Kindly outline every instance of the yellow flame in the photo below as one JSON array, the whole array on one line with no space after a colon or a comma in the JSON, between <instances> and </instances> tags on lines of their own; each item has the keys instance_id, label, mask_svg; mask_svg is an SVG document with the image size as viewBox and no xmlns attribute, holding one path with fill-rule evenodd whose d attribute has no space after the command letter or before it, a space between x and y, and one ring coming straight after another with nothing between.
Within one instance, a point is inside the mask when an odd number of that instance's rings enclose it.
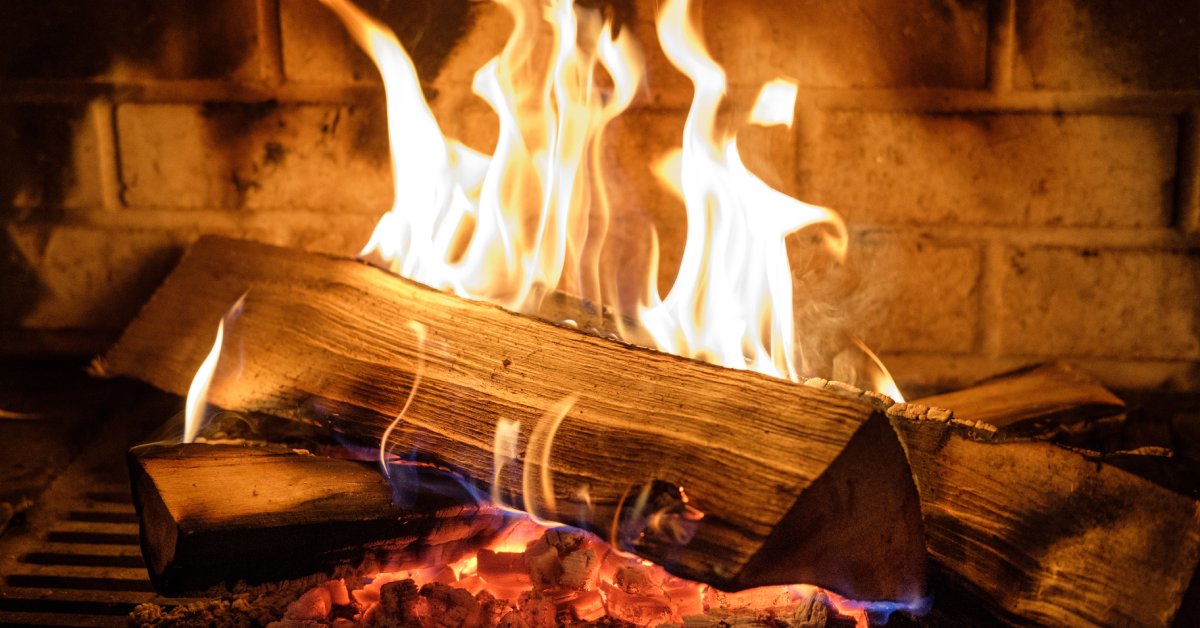
<instances>
[{"instance_id":1,"label":"yellow flame","mask_svg":"<svg viewBox=\"0 0 1200 628\"><path fill-rule=\"evenodd\" d=\"M407 413L419 388L424 371L425 361L425 349L427 333L427 327L418 321L409 321L409 327L414 333L417 340L418 360L411 388L404 404L395 418L384 431L380 438L379 461L381 469L387 477L391 479L391 469L387 459L388 453L388 442L392 433Z\"/></svg>"},{"instance_id":2,"label":"yellow flame","mask_svg":"<svg viewBox=\"0 0 1200 628\"><path fill-rule=\"evenodd\" d=\"M531 433L527 450L528 456L523 468L522 480L525 505L524 510L537 519L542 520L551 520L556 516L557 502L554 492L550 459L555 437L562 422L577 400L574 395L569 395L555 404L535 426ZM536 495L540 495L540 507L537 506ZM534 469L537 466L537 476L535 485Z\"/></svg>"},{"instance_id":3,"label":"yellow flame","mask_svg":"<svg viewBox=\"0 0 1200 628\"><path fill-rule=\"evenodd\" d=\"M223 343L224 325L224 318L219 322L215 342L195 374L189 388L185 406L185 419L183 435L183 443L193 442L204 420L204 414L207 401L208 392L218 361Z\"/></svg>"},{"instance_id":4,"label":"yellow flame","mask_svg":"<svg viewBox=\"0 0 1200 628\"><path fill-rule=\"evenodd\" d=\"M241 309L248 293L243 293L230 307L219 322L214 344L196 372L190 385L185 403L185 415L182 442L189 443L194 441L205 420L205 411L210 386L214 376L224 342L225 325L227 320L231 320Z\"/></svg>"},{"instance_id":5,"label":"yellow flame","mask_svg":"<svg viewBox=\"0 0 1200 628\"><path fill-rule=\"evenodd\" d=\"M507 464L516 460L518 456L518 444L520 432L520 422L501 417L497 421L493 442L493 476L491 484L491 503L501 506L505 503L500 493L503 469Z\"/></svg>"},{"instance_id":6,"label":"yellow flame","mask_svg":"<svg viewBox=\"0 0 1200 628\"><path fill-rule=\"evenodd\" d=\"M780 377L798 379L792 305L792 282L784 238L792 232L818 223L829 227L824 239L831 253L840 260L845 256L846 232L842 220L832 210L803 203L769 187L745 167L738 153L736 137L726 137L717 128L717 114L726 90L725 73L706 52L683 0L665 2L658 23L658 37L668 60L692 80L695 89L678 158L676 191L684 200L688 221L687 237L678 277L666 297L644 309L639 318L662 349L736 368L748 368Z\"/></svg>"},{"instance_id":7,"label":"yellow flame","mask_svg":"<svg viewBox=\"0 0 1200 628\"><path fill-rule=\"evenodd\" d=\"M776 78L764 84L758 96L749 117L749 122L763 126L782 125L789 128L793 125L795 105L798 89L794 82L781 78Z\"/></svg>"},{"instance_id":8,"label":"yellow flame","mask_svg":"<svg viewBox=\"0 0 1200 628\"><path fill-rule=\"evenodd\" d=\"M443 135L424 98L414 65L393 33L345 0L322 0L340 16L357 42L370 54L384 79L396 196L362 254L402 275L467 298L491 301L520 312L537 313L548 293L559 291L614 310L617 329L628 338L636 333L664 351L793 380L807 376L795 337L791 272L784 239L798 230L814 227L833 259L844 260L848 236L842 219L830 209L804 203L768 186L742 163L736 136L720 128L718 114L726 94L725 72L707 53L685 0L664 1L657 25L658 39L669 61L690 79L695 89L680 145L654 168L685 204L688 231L677 279L664 297L657 291L657 238L645 264L601 264L611 211L601 159L605 127L632 104L643 78L643 59L627 28L618 37L600 11L576 5L572 0L498 0L513 17L513 31L503 50L476 73L472 88L497 113L499 137L491 155L476 152ZM779 78L765 84L747 121L756 124L792 124L796 84ZM626 334L625 320L635 321L639 329ZM617 268L616 277L601 273L601 268ZM890 380L879 385L894 392Z\"/></svg>"}]
</instances>

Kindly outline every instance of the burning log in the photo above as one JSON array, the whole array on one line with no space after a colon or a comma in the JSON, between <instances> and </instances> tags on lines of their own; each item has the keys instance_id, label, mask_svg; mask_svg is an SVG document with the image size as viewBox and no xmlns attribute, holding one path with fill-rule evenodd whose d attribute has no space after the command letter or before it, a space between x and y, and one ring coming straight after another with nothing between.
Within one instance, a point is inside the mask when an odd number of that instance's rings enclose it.
<instances>
[{"instance_id":1,"label":"burning log","mask_svg":"<svg viewBox=\"0 0 1200 628\"><path fill-rule=\"evenodd\" d=\"M904 440L920 493L929 550L940 591L946 586L963 592L967 600L954 612L979 613L1014 624L1066 625L1187 625L1200 599L1194 582L1200 562L1200 506L1195 492L1166 487L1124 470L1122 466L1168 466L1173 462L1161 456L1132 454L1106 457L1037 440L1061 433L1064 425L1078 433L1088 421L1105 421L1124 412L1123 404L1093 380L1062 365L1051 365L986 382L979 386L925 400L952 407L954 416L903 403L893 408L893 419Z\"/></svg>"},{"instance_id":2,"label":"burning log","mask_svg":"<svg viewBox=\"0 0 1200 628\"><path fill-rule=\"evenodd\" d=\"M445 294L356 262L228 239L202 238L106 357L111 374L132 376L179 395L185 393L227 306L249 289L242 315L227 328L226 347L209 400L221 407L303 418L319 407L330 426L357 440L378 443L386 433L389 450L435 461L489 484L493 493L540 516L589 529L679 575L727 589L800 582L815 584L855 598L911 601L923 595L925 554L916 494L902 447L883 413L873 404L750 372L736 371L622 344Z\"/></svg>"},{"instance_id":3,"label":"burning log","mask_svg":"<svg viewBox=\"0 0 1200 628\"><path fill-rule=\"evenodd\" d=\"M469 502L451 485L437 484L434 477L425 478L412 508L394 506L392 488L374 468L357 462L310 455L286 449L202 444L190 444L171 447L143 446L132 451L129 458L134 499L141 523L141 544L151 580L159 591L172 595L191 593L222 583L271 581L323 572L342 564L356 564L375 553L392 560L402 557L415 558L433 553L453 561L458 550L476 547L500 526L500 512L462 504Z\"/></svg>"}]
</instances>

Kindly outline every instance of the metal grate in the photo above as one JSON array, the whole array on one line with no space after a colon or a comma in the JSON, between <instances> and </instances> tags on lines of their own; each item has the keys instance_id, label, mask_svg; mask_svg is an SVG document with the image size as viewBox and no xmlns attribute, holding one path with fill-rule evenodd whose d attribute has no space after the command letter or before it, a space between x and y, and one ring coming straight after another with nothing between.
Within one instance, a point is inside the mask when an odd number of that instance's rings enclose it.
<instances>
[{"instance_id":1,"label":"metal grate","mask_svg":"<svg viewBox=\"0 0 1200 628\"><path fill-rule=\"evenodd\" d=\"M140 603L151 601L170 606L172 601L156 596L145 572L139 546L137 520L130 496L125 465L125 452L137 427L113 420L99 437L57 478L28 513L26 521L0 538L0 626L128 626L128 614Z\"/></svg>"}]
</instances>

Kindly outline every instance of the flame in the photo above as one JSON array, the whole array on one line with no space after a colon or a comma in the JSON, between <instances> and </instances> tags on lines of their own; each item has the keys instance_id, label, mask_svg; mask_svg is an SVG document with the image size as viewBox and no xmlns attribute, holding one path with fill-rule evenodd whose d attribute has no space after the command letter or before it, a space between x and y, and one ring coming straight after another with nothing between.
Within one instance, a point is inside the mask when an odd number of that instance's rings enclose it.
<instances>
[{"instance_id":1,"label":"flame","mask_svg":"<svg viewBox=\"0 0 1200 628\"><path fill-rule=\"evenodd\" d=\"M843 219L831 209L805 203L769 186L749 170L740 156L737 136L719 116L727 91L725 71L708 54L685 0L664 0L657 23L658 40L670 63L690 79L694 90L679 147L649 166L682 201L688 218L685 245L675 282L664 296L658 289L658 236L651 230L651 253L642 265L607 259L606 238L612 211L601 160L607 126L632 105L643 81L643 58L628 29L616 30L601 11L563 0L496 0L512 15L513 31L502 51L475 74L472 90L497 113L498 139L490 156L445 136L426 101L414 65L393 33L346 0L321 0L338 14L355 40L376 63L384 82L395 189L394 203L380 221L360 256L406 277L469 299L489 301L516 311L537 315L552 292L573 295L594 312L608 307L623 338L646 340L662 351L796 381L816 374L796 338L792 276L785 238L807 229L834 262L845 261L848 236ZM556 511L548 460L557 428L576 400L572 395L549 408L522 450L520 423L498 416L493 447L492 503L506 508L501 481L507 464L524 460L521 480L529 525L546 524L536 516ZM765 84L745 123L792 126L797 92L796 83L778 78ZM875 389L901 399L882 362L855 338L846 348L870 364L862 368ZM644 513L667 532L686 538L686 523L699 517L687 513ZM478 555L451 565L455 578L476 581L484 570ZM522 551L532 538L527 530L493 546L492 552ZM605 550L615 557L634 561L615 546ZM776 588L771 595L808 590ZM386 460L387 433L379 455Z\"/></svg>"},{"instance_id":2,"label":"flame","mask_svg":"<svg viewBox=\"0 0 1200 628\"><path fill-rule=\"evenodd\" d=\"M223 345L226 322L234 319L240 312L248 293L243 293L229 308L219 322L214 344L196 372L190 385L185 404L185 415L182 442L189 443L194 441L205 420L205 411L209 388L215 373Z\"/></svg>"},{"instance_id":3,"label":"flame","mask_svg":"<svg viewBox=\"0 0 1200 628\"><path fill-rule=\"evenodd\" d=\"M749 117L748 122L764 126L782 125L790 129L794 118L793 114L798 91L797 86L794 82L783 78L778 78L764 84L758 96Z\"/></svg>"},{"instance_id":4,"label":"flame","mask_svg":"<svg viewBox=\"0 0 1200 628\"><path fill-rule=\"evenodd\" d=\"M472 88L498 114L499 134L492 156L445 137L423 96L415 67L394 35L346 0L322 0L342 18L353 37L375 62L384 80L395 187L395 203L380 221L361 255L402 275L471 299L491 301L517 311L536 314L551 291L575 295L594 308L609 306L622 336L648 338L659 350L794 380L812 374L795 339L791 272L783 239L798 230L815 228L831 256L840 261L845 258L847 235L844 223L833 210L801 202L773 189L749 171L740 157L736 136L719 128L717 114L726 93L725 73L706 52L685 0L670 0L662 5L657 31L666 58L692 81L695 91L680 146L653 168L685 203L688 234L676 282L664 297L657 290L657 240L653 233L650 259L640 267L624 262L601 264L611 211L600 160L606 126L631 105L644 77L642 57L627 28L618 37L600 12L563 0L498 0L513 17L514 31L500 54L477 71ZM797 90L795 83L780 78L766 83L747 122L763 125L791 125ZM889 378L875 385L892 395L896 388ZM639 330L626 330L625 320L636 321ZM613 277L600 269L616 267Z\"/></svg>"},{"instance_id":5,"label":"flame","mask_svg":"<svg viewBox=\"0 0 1200 628\"><path fill-rule=\"evenodd\" d=\"M427 326L415 321L409 321L409 327L414 333L417 339L418 351L418 361L411 388L404 404L396 417L383 432L380 439L379 458L380 467L387 478L391 480L391 467L388 463L388 443L392 433L407 413L413 401L420 386L425 364L425 349L427 334Z\"/></svg>"},{"instance_id":6,"label":"flame","mask_svg":"<svg viewBox=\"0 0 1200 628\"><path fill-rule=\"evenodd\" d=\"M224 327L224 318L219 322L214 344L196 372L190 385L185 405L185 419L183 435L183 443L193 442L204 419L204 413L207 402L208 391L217 365L223 343Z\"/></svg>"}]
</instances>

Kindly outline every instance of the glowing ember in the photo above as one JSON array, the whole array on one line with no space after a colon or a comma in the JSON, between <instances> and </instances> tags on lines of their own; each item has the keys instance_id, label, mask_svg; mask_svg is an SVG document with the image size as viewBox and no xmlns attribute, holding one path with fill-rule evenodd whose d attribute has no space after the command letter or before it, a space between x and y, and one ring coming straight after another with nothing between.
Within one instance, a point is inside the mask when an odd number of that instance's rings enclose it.
<instances>
[{"instance_id":1,"label":"glowing ember","mask_svg":"<svg viewBox=\"0 0 1200 628\"><path fill-rule=\"evenodd\" d=\"M822 626L837 616L865 628L870 614L884 616L896 608L886 603L869 604L857 603L807 585L757 588L736 593L723 593L705 585L677 578L651 563L622 555L594 536L569 528L544 526L522 518L499 535L490 547L448 565L383 571L367 578L361 587L347 593L344 581L331 581L308 591L288 608L287 620L328 622L335 604L347 608L339 615L365 625L558 626L581 622L622 622L643 627L664 624L689 625L689 620L708 619L699 625L791 625Z\"/></svg>"}]
</instances>

